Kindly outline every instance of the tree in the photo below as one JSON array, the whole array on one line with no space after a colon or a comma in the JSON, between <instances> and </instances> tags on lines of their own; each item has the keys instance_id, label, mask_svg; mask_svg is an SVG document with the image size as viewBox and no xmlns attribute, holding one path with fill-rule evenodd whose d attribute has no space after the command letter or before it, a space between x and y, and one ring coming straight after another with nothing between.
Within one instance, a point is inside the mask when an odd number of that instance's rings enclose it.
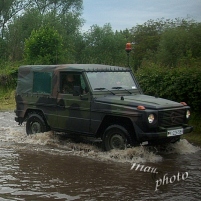
<instances>
[{"instance_id":1,"label":"tree","mask_svg":"<svg viewBox=\"0 0 201 201\"><path fill-rule=\"evenodd\" d=\"M96 63L112 65L125 65L126 61L126 56L124 48L126 43L126 39L122 33L118 32L114 33L112 29L110 24L106 24L102 27L101 27L97 25L93 25L90 30L84 33L83 36L83 41L81 44L82 50L79 50L79 53L83 56L80 56L81 60L80 62L83 63Z\"/></svg>"},{"instance_id":2,"label":"tree","mask_svg":"<svg viewBox=\"0 0 201 201\"><path fill-rule=\"evenodd\" d=\"M136 71L140 67L142 63L159 63L170 66L175 66L184 61L188 60L191 56L195 57L196 54L199 58L200 49L199 40L201 37L200 27L191 19L183 19L177 18L174 20L166 19L165 21L163 18L155 21L149 20L142 25L138 25L130 30L131 35L130 40L133 44L132 46L133 50L131 54L132 58L131 60L131 64Z\"/></svg>"},{"instance_id":3,"label":"tree","mask_svg":"<svg viewBox=\"0 0 201 201\"><path fill-rule=\"evenodd\" d=\"M74 45L78 31L84 21L80 18L82 7L82 1L80 0L31 0L22 1L25 8L19 13L16 13L9 21L4 29L4 36L6 43L7 51L7 57L12 61L22 60L23 56L24 46L25 39L30 37L32 30L38 30L42 26L48 24L56 29L63 39L63 44L65 49L68 49L68 58L70 58L70 61L74 61Z\"/></svg>"},{"instance_id":4,"label":"tree","mask_svg":"<svg viewBox=\"0 0 201 201\"><path fill-rule=\"evenodd\" d=\"M42 25L44 16L40 14L37 10L31 9L33 10L27 10L22 16L16 17L13 18L13 22L9 24L7 29L5 33L5 36L7 43L8 50L7 51L9 55L10 60L13 61L18 61L23 59L24 45L24 43L25 39L30 37L32 31L34 30L38 30Z\"/></svg>"},{"instance_id":5,"label":"tree","mask_svg":"<svg viewBox=\"0 0 201 201\"><path fill-rule=\"evenodd\" d=\"M50 12L50 10L56 13L57 14L64 14L70 12L76 13L77 11L79 14L82 9L82 7L83 1L81 0L32 0L31 8L36 8L42 14L46 14Z\"/></svg>"},{"instance_id":6,"label":"tree","mask_svg":"<svg viewBox=\"0 0 201 201\"><path fill-rule=\"evenodd\" d=\"M62 40L61 36L58 33L55 29L50 27L51 26L45 26L36 31L32 31L30 38L28 38L25 42L25 59L28 64L56 64L62 62L63 55Z\"/></svg>"},{"instance_id":7,"label":"tree","mask_svg":"<svg viewBox=\"0 0 201 201\"><path fill-rule=\"evenodd\" d=\"M6 45L7 45L5 40L1 38L0 39L0 62L5 61L7 59L7 55L6 50L7 52Z\"/></svg>"},{"instance_id":8,"label":"tree","mask_svg":"<svg viewBox=\"0 0 201 201\"><path fill-rule=\"evenodd\" d=\"M164 29L165 22L164 24L162 20L152 21L154 20L149 20L142 25L138 25L130 30L131 35L131 42L133 43L132 48L133 48L132 57L132 66L133 64L135 71L139 67L144 59L153 60L155 61L155 54L157 50L160 40L160 36Z\"/></svg>"},{"instance_id":9,"label":"tree","mask_svg":"<svg viewBox=\"0 0 201 201\"><path fill-rule=\"evenodd\" d=\"M161 38L160 42L156 56L157 56L157 62L162 64L166 66L174 67L178 66L182 64L189 65L191 64L191 61L196 59L201 58L201 49L200 45L201 39L201 23L189 22L183 21L179 26L172 28L167 29L161 36Z\"/></svg>"},{"instance_id":10,"label":"tree","mask_svg":"<svg viewBox=\"0 0 201 201\"><path fill-rule=\"evenodd\" d=\"M28 0L25 1L21 0L0 0L0 24L1 38L5 37L4 36L4 32L7 24L14 16L27 7L30 3L30 1Z\"/></svg>"},{"instance_id":11,"label":"tree","mask_svg":"<svg viewBox=\"0 0 201 201\"><path fill-rule=\"evenodd\" d=\"M189 28L189 40L191 43L191 44L192 58L200 58L201 60L201 23L191 23L190 27Z\"/></svg>"},{"instance_id":12,"label":"tree","mask_svg":"<svg viewBox=\"0 0 201 201\"><path fill-rule=\"evenodd\" d=\"M159 50L157 54L158 56L158 61L163 64L167 66L175 67L178 63L179 59L180 59L185 56L186 50L185 46L189 44L187 42L188 36L188 32L185 30L181 28L172 28L174 29L169 29L163 33L161 39L159 47Z\"/></svg>"},{"instance_id":13,"label":"tree","mask_svg":"<svg viewBox=\"0 0 201 201\"><path fill-rule=\"evenodd\" d=\"M43 19L43 24L48 24L56 29L63 39L63 46L65 50L68 50L64 53L66 54L66 58L65 63L73 63L77 62L76 57L75 59L77 52L77 42L82 35L80 32L80 29L82 25L83 21L78 13L71 13L71 12L64 14L60 14L56 16L55 17L54 12L52 12L47 14L46 14Z\"/></svg>"}]
</instances>

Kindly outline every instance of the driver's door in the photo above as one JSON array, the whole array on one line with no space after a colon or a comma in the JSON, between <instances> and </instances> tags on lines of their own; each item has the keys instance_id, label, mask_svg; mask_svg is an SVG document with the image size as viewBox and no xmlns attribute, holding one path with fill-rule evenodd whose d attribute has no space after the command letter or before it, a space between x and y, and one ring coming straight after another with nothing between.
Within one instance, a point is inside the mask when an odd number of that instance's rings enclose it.
<instances>
[{"instance_id":1,"label":"driver's door","mask_svg":"<svg viewBox=\"0 0 201 201\"><path fill-rule=\"evenodd\" d=\"M74 96L73 93L63 91L62 87L64 84L65 76L69 73L67 72L61 72L60 75L60 88L57 100L57 112L58 118L57 122L58 128L64 131L68 131L77 132L87 133L89 132L90 124L90 95L86 90L87 87L85 83L86 83L81 73L70 73L74 75L75 82L74 86L80 86L82 90L81 89L81 94L79 95Z\"/></svg>"}]
</instances>

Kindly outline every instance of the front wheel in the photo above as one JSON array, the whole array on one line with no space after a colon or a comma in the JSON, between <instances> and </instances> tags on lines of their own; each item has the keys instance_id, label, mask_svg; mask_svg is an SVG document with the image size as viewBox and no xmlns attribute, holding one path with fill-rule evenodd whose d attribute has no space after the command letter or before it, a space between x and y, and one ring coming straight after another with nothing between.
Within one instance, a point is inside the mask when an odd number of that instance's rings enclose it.
<instances>
[{"instance_id":1,"label":"front wheel","mask_svg":"<svg viewBox=\"0 0 201 201\"><path fill-rule=\"evenodd\" d=\"M42 133L48 131L47 125L46 124L43 118L38 114L32 113L34 114L29 115L28 119L27 120L26 127L26 131L27 135L31 134Z\"/></svg>"},{"instance_id":2,"label":"front wheel","mask_svg":"<svg viewBox=\"0 0 201 201\"><path fill-rule=\"evenodd\" d=\"M106 151L113 150L111 149L116 149L121 150L126 148L128 143L129 135L128 131L123 127L119 125L114 125L110 126L105 130L103 140L103 146Z\"/></svg>"}]
</instances>

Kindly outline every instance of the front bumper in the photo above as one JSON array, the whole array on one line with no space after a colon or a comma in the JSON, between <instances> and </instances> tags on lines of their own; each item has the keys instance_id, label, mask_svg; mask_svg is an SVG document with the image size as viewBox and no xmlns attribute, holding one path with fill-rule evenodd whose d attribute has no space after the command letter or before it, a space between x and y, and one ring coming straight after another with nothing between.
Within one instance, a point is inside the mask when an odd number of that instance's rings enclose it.
<instances>
[{"instance_id":1,"label":"front bumper","mask_svg":"<svg viewBox=\"0 0 201 201\"><path fill-rule=\"evenodd\" d=\"M18 122L18 125L22 125L22 124L24 120L22 117L15 117L15 121Z\"/></svg>"},{"instance_id":2,"label":"front bumper","mask_svg":"<svg viewBox=\"0 0 201 201\"><path fill-rule=\"evenodd\" d=\"M162 144L177 141L177 139L180 139L180 136L182 136L184 134L185 134L189 133L193 131L193 127L191 126L185 126L185 127L168 128L161 128L159 132L154 132L142 133L138 133L138 138L141 144L142 143L147 142L149 144ZM174 136L168 137L167 134L168 130L180 129L181 128L183 129L183 134L182 135L176 135Z\"/></svg>"}]
</instances>

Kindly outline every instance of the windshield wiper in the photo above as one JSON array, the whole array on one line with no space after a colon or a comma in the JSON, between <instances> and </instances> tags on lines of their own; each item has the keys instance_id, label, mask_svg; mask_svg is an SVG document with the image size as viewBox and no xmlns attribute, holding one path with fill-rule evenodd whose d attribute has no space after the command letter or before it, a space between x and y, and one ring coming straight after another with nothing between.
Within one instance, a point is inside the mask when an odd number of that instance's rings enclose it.
<instances>
[{"instance_id":1,"label":"windshield wiper","mask_svg":"<svg viewBox=\"0 0 201 201\"><path fill-rule=\"evenodd\" d=\"M132 94L132 92L122 87L112 87L112 89L117 89L117 90L121 89L125 90L131 94Z\"/></svg>"},{"instance_id":2,"label":"windshield wiper","mask_svg":"<svg viewBox=\"0 0 201 201\"><path fill-rule=\"evenodd\" d=\"M107 90L108 91L114 95L116 94L111 91L105 88L100 88L102 87L99 88L94 88L94 90L98 90L102 91L103 90Z\"/></svg>"}]
</instances>

